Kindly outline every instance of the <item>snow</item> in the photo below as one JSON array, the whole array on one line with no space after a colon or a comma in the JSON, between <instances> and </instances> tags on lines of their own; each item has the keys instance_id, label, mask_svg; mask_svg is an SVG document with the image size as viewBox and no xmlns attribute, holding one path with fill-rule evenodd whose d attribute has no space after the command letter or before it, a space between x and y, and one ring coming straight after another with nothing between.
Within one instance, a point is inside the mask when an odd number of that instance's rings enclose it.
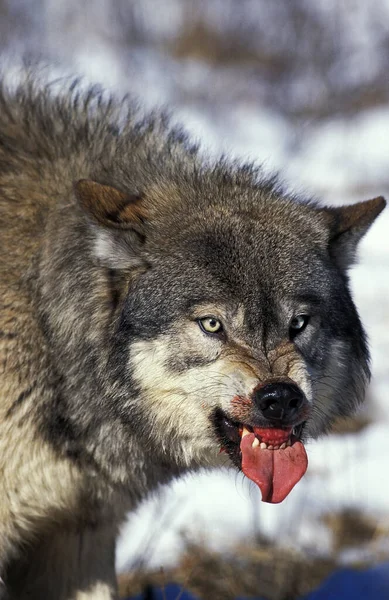
<instances>
[{"instance_id":1,"label":"snow","mask_svg":"<svg viewBox=\"0 0 389 600\"><path fill-rule=\"evenodd\" d=\"M86 81L101 82L110 89L138 95L146 106L166 105L211 154L224 152L263 163L267 169L280 171L296 190L319 196L331 204L356 201L388 193L389 183L389 107L366 111L347 120L338 117L324 122L301 124L298 128L262 104L259 88L246 95L255 85L235 71L218 69L192 60L180 63L156 51L140 47L130 51L120 49L109 35L115 33L107 18L109 2L95 3L99 8L91 20L88 11L75 12L75 3L44 0L45 26L31 34L31 40L16 41L5 52L2 61L13 77L17 77L16 58L12 51L39 46L39 37L53 74L71 72L84 75ZM369 393L369 411L377 420L359 435L326 438L308 445L309 469L307 474L280 506L261 504L259 490L241 475L228 470L189 476L175 483L142 505L123 528L117 552L117 565L120 570L142 559L153 566L168 565L176 560L183 545L183 535L203 541L215 548L227 548L239 539L253 537L259 530L275 540L282 536L283 543L322 553L331 552L331 535L319 518L324 513L353 505L383 519L388 518L389 412L389 372L386 361L389 354L389 213L388 208L371 229L360 247L361 264L352 270L352 289L371 342L374 375ZM381 60L373 47L367 52L373 9L363 14L357 29L346 29L345 33L360 49L360 62L347 72L351 82L360 68L365 72ZM182 4L168 0L162 10L152 11L153 19L148 25L153 34L175 31L183 17ZM315 5L319 11L333 10L332 4L323 0ZM246 10L258 10L256 1L245 2ZM389 13L389 2L381 2L381 9Z\"/></svg>"}]
</instances>

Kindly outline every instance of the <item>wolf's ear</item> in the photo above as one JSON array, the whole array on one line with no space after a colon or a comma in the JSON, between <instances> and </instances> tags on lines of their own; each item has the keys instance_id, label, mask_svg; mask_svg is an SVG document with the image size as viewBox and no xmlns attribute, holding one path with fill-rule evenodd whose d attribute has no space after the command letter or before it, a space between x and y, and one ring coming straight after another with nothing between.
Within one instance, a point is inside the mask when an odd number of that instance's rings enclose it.
<instances>
[{"instance_id":1,"label":"wolf's ear","mask_svg":"<svg viewBox=\"0 0 389 600\"><path fill-rule=\"evenodd\" d=\"M92 180L82 179L74 184L75 194L82 208L92 221L95 237L94 254L100 263L110 268L123 269L143 265L143 261L141 257L141 249L145 239L145 235L147 215L141 195L129 195L111 186L101 184Z\"/></svg>"},{"instance_id":2,"label":"wolf's ear","mask_svg":"<svg viewBox=\"0 0 389 600\"><path fill-rule=\"evenodd\" d=\"M131 229L139 227L146 218L146 214L140 195L129 195L124 193L113 187L101 184L91 180L82 179L75 183L75 191L78 198L85 211L91 215L97 222L108 227L120 229Z\"/></svg>"},{"instance_id":3,"label":"wolf's ear","mask_svg":"<svg viewBox=\"0 0 389 600\"><path fill-rule=\"evenodd\" d=\"M329 222L330 230L329 246L330 254L341 269L345 270L354 263L358 243L365 234L376 218L386 206L386 200L381 196L370 200L346 206L329 208L325 209L326 218Z\"/></svg>"}]
</instances>

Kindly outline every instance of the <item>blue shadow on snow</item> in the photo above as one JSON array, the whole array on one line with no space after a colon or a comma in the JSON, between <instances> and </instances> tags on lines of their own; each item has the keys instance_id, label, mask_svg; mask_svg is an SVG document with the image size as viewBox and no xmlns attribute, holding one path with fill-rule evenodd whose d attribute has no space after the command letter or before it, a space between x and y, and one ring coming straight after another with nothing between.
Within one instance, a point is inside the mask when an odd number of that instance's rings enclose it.
<instances>
[{"instance_id":1,"label":"blue shadow on snow","mask_svg":"<svg viewBox=\"0 0 389 600\"><path fill-rule=\"evenodd\" d=\"M358 571L351 569L343 569L335 572L326 579L320 588L300 600L389 600L389 563L387 562L364 571ZM186 591L182 590L181 586L174 584L169 584L163 589L151 588L143 594L127 599L128 600L178 600L198 600L198 598ZM242 597L235 600L246 600ZM265 600L259 597L255 600Z\"/></svg>"}]
</instances>

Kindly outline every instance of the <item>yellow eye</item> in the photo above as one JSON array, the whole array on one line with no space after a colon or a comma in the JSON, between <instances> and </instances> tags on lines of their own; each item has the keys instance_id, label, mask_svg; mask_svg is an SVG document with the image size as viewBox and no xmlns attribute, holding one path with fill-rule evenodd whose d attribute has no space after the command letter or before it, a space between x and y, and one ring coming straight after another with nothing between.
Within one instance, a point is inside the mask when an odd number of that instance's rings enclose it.
<instances>
[{"instance_id":1,"label":"yellow eye","mask_svg":"<svg viewBox=\"0 0 389 600\"><path fill-rule=\"evenodd\" d=\"M204 317L206 318L199 319L198 322L201 329L206 333L210 334L214 334L222 332L223 328L221 322L217 319L213 317Z\"/></svg>"},{"instance_id":2,"label":"yellow eye","mask_svg":"<svg viewBox=\"0 0 389 600\"><path fill-rule=\"evenodd\" d=\"M289 325L289 336L291 340L295 339L301 332L303 332L308 324L310 319L309 315L304 314L300 314L292 318Z\"/></svg>"}]
</instances>

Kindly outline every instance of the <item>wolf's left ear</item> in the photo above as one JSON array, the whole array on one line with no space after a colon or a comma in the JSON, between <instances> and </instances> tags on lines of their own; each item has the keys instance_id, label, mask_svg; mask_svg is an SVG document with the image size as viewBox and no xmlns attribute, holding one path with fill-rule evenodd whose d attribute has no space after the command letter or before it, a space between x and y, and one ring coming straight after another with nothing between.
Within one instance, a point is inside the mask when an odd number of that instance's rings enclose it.
<instances>
[{"instance_id":1,"label":"wolf's left ear","mask_svg":"<svg viewBox=\"0 0 389 600\"><path fill-rule=\"evenodd\" d=\"M111 186L105 185L92 180L82 179L74 184L75 194L81 206L91 221L95 237L94 254L101 264L111 268L118 269L139 266L143 263L141 256L141 251L145 236L147 213L141 196L127 194Z\"/></svg>"},{"instance_id":2,"label":"wolf's left ear","mask_svg":"<svg viewBox=\"0 0 389 600\"><path fill-rule=\"evenodd\" d=\"M358 243L365 234L376 218L386 206L386 200L381 196L370 200L346 206L329 208L324 209L325 216L329 223L330 234L329 243L330 254L341 269L345 270L354 263Z\"/></svg>"}]
</instances>

